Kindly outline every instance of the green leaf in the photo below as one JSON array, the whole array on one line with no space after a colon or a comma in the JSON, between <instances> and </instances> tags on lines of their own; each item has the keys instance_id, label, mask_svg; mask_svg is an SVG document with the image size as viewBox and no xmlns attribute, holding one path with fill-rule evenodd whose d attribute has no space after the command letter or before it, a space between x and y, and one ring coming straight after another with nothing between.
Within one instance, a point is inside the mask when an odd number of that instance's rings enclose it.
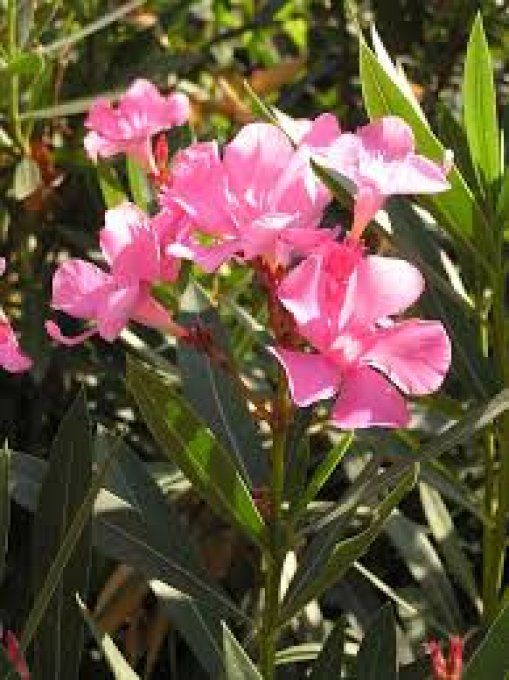
<instances>
[{"instance_id":1,"label":"green leaf","mask_svg":"<svg viewBox=\"0 0 509 680\"><path fill-rule=\"evenodd\" d=\"M86 402L84 392L80 393L62 420L50 452L49 465L40 492L33 533L33 568L35 593L42 590L46 576L71 525L76 514L84 501L91 482L93 446ZM59 577L58 584L40 620L40 624L34 639L34 662L33 675L36 680L52 677L56 680L77 677L83 643L83 621L75 605L75 593L79 592L86 596L88 588L91 547L90 525L86 522Z\"/></svg>"},{"instance_id":2,"label":"green leaf","mask_svg":"<svg viewBox=\"0 0 509 680\"><path fill-rule=\"evenodd\" d=\"M355 679L360 680L397 680L396 630L391 604L387 603L376 615L372 621L363 639L356 658Z\"/></svg>"},{"instance_id":3,"label":"green leaf","mask_svg":"<svg viewBox=\"0 0 509 680\"><path fill-rule=\"evenodd\" d=\"M509 670L509 646L507 642L509 638L509 601L490 627L485 636L473 655L464 671L463 680L485 680L506 677L506 674Z\"/></svg>"},{"instance_id":4,"label":"green leaf","mask_svg":"<svg viewBox=\"0 0 509 680\"><path fill-rule=\"evenodd\" d=\"M4 575L8 548L8 541L10 521L10 506L9 481L10 453L6 442L3 448L0 452L0 584L2 583Z\"/></svg>"},{"instance_id":5,"label":"green leaf","mask_svg":"<svg viewBox=\"0 0 509 680\"><path fill-rule=\"evenodd\" d=\"M442 563L433 545L422 528L396 510L390 517L385 526L385 531L402 558L413 577L419 583L428 603L438 620L449 630L457 630L461 628L462 622L461 614L454 590Z\"/></svg>"},{"instance_id":6,"label":"green leaf","mask_svg":"<svg viewBox=\"0 0 509 680\"><path fill-rule=\"evenodd\" d=\"M478 13L473 25L468 44L464 73L463 90L463 111L465 128L473 162L480 173L481 185L485 186L492 198L496 195L493 191L494 185L499 179L501 170L499 141L500 135L498 127L496 105L496 95L494 82L492 61L483 26L482 15Z\"/></svg>"},{"instance_id":7,"label":"green leaf","mask_svg":"<svg viewBox=\"0 0 509 680\"><path fill-rule=\"evenodd\" d=\"M275 662L277 666L282 665L289 665L297 663L303 663L315 660L322 650L322 644L314 642L310 642L308 643L304 643L283 649L276 652L276 657Z\"/></svg>"},{"instance_id":8,"label":"green leaf","mask_svg":"<svg viewBox=\"0 0 509 680\"><path fill-rule=\"evenodd\" d=\"M23 634L20 646L24 653L30 644L59 585L65 568L72 556L75 548L79 541L83 532L88 524L95 500L102 485L115 451L98 467L82 503L76 512L63 539L56 555L50 567L43 584L36 597L34 603L24 627Z\"/></svg>"},{"instance_id":9,"label":"green leaf","mask_svg":"<svg viewBox=\"0 0 509 680\"><path fill-rule=\"evenodd\" d=\"M265 526L246 485L230 458L189 406L175 390L168 386L159 375L130 356L127 362L127 385L139 407L145 421L165 455L176 462L198 491L216 511L232 522L256 543L263 544L266 538Z\"/></svg>"},{"instance_id":10,"label":"green leaf","mask_svg":"<svg viewBox=\"0 0 509 680\"><path fill-rule=\"evenodd\" d=\"M365 106L371 119L391 114L400 116L413 128L418 152L439 163L444 159L445 149L426 124L416 112L414 106L400 88L392 79L361 36L359 46L361 83ZM433 196L426 200L426 205L442 225L468 243L473 236L478 224L483 223L483 218L472 193L459 171L454 166L447 177L452 187L447 191Z\"/></svg>"},{"instance_id":11,"label":"green leaf","mask_svg":"<svg viewBox=\"0 0 509 680\"><path fill-rule=\"evenodd\" d=\"M42 482L44 478L47 468L47 462L34 456L13 451L11 455L9 488L11 497L20 505L31 512L35 512Z\"/></svg>"},{"instance_id":12,"label":"green leaf","mask_svg":"<svg viewBox=\"0 0 509 680\"><path fill-rule=\"evenodd\" d=\"M493 398L483 405L473 407L456 423L439 435L426 442L417 453L418 459L422 461L435 458L450 450L459 444L469 439L477 432L496 419L509 408L509 388L506 388Z\"/></svg>"},{"instance_id":13,"label":"green leaf","mask_svg":"<svg viewBox=\"0 0 509 680\"><path fill-rule=\"evenodd\" d=\"M290 585L282 605L281 622L289 620L308 602L319 595L339 579L367 549L380 532L394 509L415 484L418 467L414 466L412 470L400 475L394 487L373 511L367 527L359 533L338 543L330 545L335 536L328 525L311 543Z\"/></svg>"},{"instance_id":14,"label":"green leaf","mask_svg":"<svg viewBox=\"0 0 509 680\"><path fill-rule=\"evenodd\" d=\"M190 404L216 435L232 458L245 481L251 486L259 487L267 480L266 453L263 449L260 434L247 406L245 398L230 376L217 362L213 362L207 355L183 343L179 343L177 350L177 358L182 380L183 393ZM231 363L232 370L238 370L232 362L226 330L222 325L218 314L203 290L191 281L181 299L181 320L184 325L198 324L211 332L214 343Z\"/></svg>"},{"instance_id":15,"label":"green leaf","mask_svg":"<svg viewBox=\"0 0 509 680\"><path fill-rule=\"evenodd\" d=\"M109 209L113 208L127 200L127 197L115 170L109 165L100 161L97 166L97 177L104 201L107 208Z\"/></svg>"},{"instance_id":16,"label":"green leaf","mask_svg":"<svg viewBox=\"0 0 509 680\"><path fill-rule=\"evenodd\" d=\"M212 584L207 573L199 561L197 551L180 519L152 478L146 467L124 443L118 443L111 436L102 436L97 438L97 457L102 460L112 448L120 446L121 455L117 457L107 480L107 489L101 492L96 502L94 512L94 542L98 549L112 557L131 566L150 580L159 580L198 598L213 612L226 616L242 617L242 614L218 586Z\"/></svg>"},{"instance_id":17,"label":"green leaf","mask_svg":"<svg viewBox=\"0 0 509 680\"><path fill-rule=\"evenodd\" d=\"M438 491L422 481L419 488L422 506L435 541L446 563L449 572L462 587L469 596L476 609L481 613L482 605L477 589L475 578L472 567L463 550L460 539L450 514Z\"/></svg>"},{"instance_id":18,"label":"green leaf","mask_svg":"<svg viewBox=\"0 0 509 680\"><path fill-rule=\"evenodd\" d=\"M42 57L34 52L19 52L5 64L5 68L8 73L20 76L32 76L37 74L43 67L44 63Z\"/></svg>"},{"instance_id":19,"label":"green leaf","mask_svg":"<svg viewBox=\"0 0 509 680\"><path fill-rule=\"evenodd\" d=\"M86 623L105 659L112 673L115 680L139 680L139 677L127 662L118 649L110 636L99 628L93 617L80 597L76 595L77 603L82 616Z\"/></svg>"},{"instance_id":20,"label":"green leaf","mask_svg":"<svg viewBox=\"0 0 509 680\"><path fill-rule=\"evenodd\" d=\"M340 678L344 650L345 636L345 620L339 619L328 636L324 643L321 651L314 663L308 680L328 680L332 674L336 677Z\"/></svg>"},{"instance_id":21,"label":"green leaf","mask_svg":"<svg viewBox=\"0 0 509 680\"><path fill-rule=\"evenodd\" d=\"M148 178L145 172L136 161L127 155L126 164L127 174L131 195L136 205L145 212L149 212L153 199L151 188Z\"/></svg>"},{"instance_id":22,"label":"green leaf","mask_svg":"<svg viewBox=\"0 0 509 680\"><path fill-rule=\"evenodd\" d=\"M353 433L348 432L341 435L336 443L328 452L320 462L316 468L308 484L303 493L299 496L295 505L291 512L291 517L295 514L299 515L316 496L327 481L347 452L353 440Z\"/></svg>"},{"instance_id":23,"label":"green leaf","mask_svg":"<svg viewBox=\"0 0 509 680\"><path fill-rule=\"evenodd\" d=\"M212 609L202 606L199 601L159 581L150 581L150 586L163 608L166 612L171 623L177 629L204 669L211 678L220 678L225 673L225 661L223 651L223 629L224 625Z\"/></svg>"},{"instance_id":24,"label":"green leaf","mask_svg":"<svg viewBox=\"0 0 509 680\"><path fill-rule=\"evenodd\" d=\"M247 654L228 628L224 625L223 630L223 646L225 661L225 680L263 680L261 675Z\"/></svg>"},{"instance_id":25,"label":"green leaf","mask_svg":"<svg viewBox=\"0 0 509 680\"><path fill-rule=\"evenodd\" d=\"M17 164L15 168L12 189L12 195L14 199L21 201L32 195L40 185L42 180L40 169L36 162L29 158L25 157Z\"/></svg>"},{"instance_id":26,"label":"green leaf","mask_svg":"<svg viewBox=\"0 0 509 680\"><path fill-rule=\"evenodd\" d=\"M501 229L509 223L509 166L505 171L497 203L497 220L501 223L500 226Z\"/></svg>"}]
</instances>

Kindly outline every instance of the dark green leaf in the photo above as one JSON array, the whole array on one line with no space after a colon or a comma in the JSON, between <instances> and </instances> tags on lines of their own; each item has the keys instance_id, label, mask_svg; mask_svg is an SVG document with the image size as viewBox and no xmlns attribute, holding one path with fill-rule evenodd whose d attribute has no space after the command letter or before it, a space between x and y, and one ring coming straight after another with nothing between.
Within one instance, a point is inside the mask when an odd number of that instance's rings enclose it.
<instances>
[{"instance_id":1,"label":"dark green leaf","mask_svg":"<svg viewBox=\"0 0 509 680\"><path fill-rule=\"evenodd\" d=\"M33 606L25 623L22 639L20 645L24 653L30 644L61 581L63 572L73 554L75 548L88 524L95 500L102 486L109 467L112 461L115 451L100 464L88 488L85 498L77 510L63 539L56 555L48 571L44 582L36 596Z\"/></svg>"},{"instance_id":2,"label":"dark green leaf","mask_svg":"<svg viewBox=\"0 0 509 680\"><path fill-rule=\"evenodd\" d=\"M224 625L223 630L223 646L225 661L225 680L263 680L259 672L247 654L228 628Z\"/></svg>"},{"instance_id":3,"label":"dark green leaf","mask_svg":"<svg viewBox=\"0 0 509 680\"><path fill-rule=\"evenodd\" d=\"M213 508L235 524L257 543L262 544L265 539L265 526L246 485L230 458L189 406L176 391L168 386L163 379L153 371L129 356L127 367L127 384L142 413L145 421L165 455L176 462L201 495L206 499Z\"/></svg>"},{"instance_id":4,"label":"dark green leaf","mask_svg":"<svg viewBox=\"0 0 509 680\"><path fill-rule=\"evenodd\" d=\"M8 546L8 540L10 520L10 504L9 479L10 453L6 442L0 453L0 584L2 583L4 575Z\"/></svg>"},{"instance_id":5,"label":"dark green leaf","mask_svg":"<svg viewBox=\"0 0 509 680\"><path fill-rule=\"evenodd\" d=\"M291 514L299 515L315 497L334 471L339 463L347 452L353 439L353 433L345 433L339 437L338 441L334 445L325 455L316 468L308 484L303 493L299 496Z\"/></svg>"},{"instance_id":6,"label":"dark green leaf","mask_svg":"<svg viewBox=\"0 0 509 680\"><path fill-rule=\"evenodd\" d=\"M78 510L84 501L91 481L93 447L87 408L84 393L81 392L63 419L51 449L48 469L41 488L34 524L33 539L33 567L35 592L41 591L47 574ZM50 677L56 680L77 677L83 642L83 622L75 604L75 592L86 595L88 588L91 542L90 526L86 523L60 576L58 584L42 618L34 642L34 678L44 679Z\"/></svg>"},{"instance_id":7,"label":"dark green leaf","mask_svg":"<svg viewBox=\"0 0 509 680\"><path fill-rule=\"evenodd\" d=\"M388 602L375 616L362 641L356 660L356 667L355 674L356 680L397 680L396 631L392 608Z\"/></svg>"},{"instance_id":8,"label":"dark green leaf","mask_svg":"<svg viewBox=\"0 0 509 680\"><path fill-rule=\"evenodd\" d=\"M495 195L492 190L500 175L501 168L498 124L497 120L496 101L492 62L483 26L481 14L479 12L474 22L468 45L465 66L463 88L463 109L465 128L473 162L480 173L481 182L493 199Z\"/></svg>"},{"instance_id":9,"label":"dark green leaf","mask_svg":"<svg viewBox=\"0 0 509 680\"><path fill-rule=\"evenodd\" d=\"M282 606L281 621L286 621L293 617L307 602L316 597L338 580L366 550L380 532L394 509L415 484L417 472L415 465L412 470L398 476L396 485L373 511L368 526L358 534L339 542L335 542L335 534L329 526L325 527L310 544L290 585Z\"/></svg>"},{"instance_id":10,"label":"dark green leaf","mask_svg":"<svg viewBox=\"0 0 509 680\"><path fill-rule=\"evenodd\" d=\"M484 680L500 678L504 678L509 670L509 601L505 606L487 632L484 638L470 660L464 672L463 680Z\"/></svg>"},{"instance_id":11,"label":"dark green leaf","mask_svg":"<svg viewBox=\"0 0 509 680\"><path fill-rule=\"evenodd\" d=\"M97 176L99 184L106 207L109 209L113 208L127 200L127 197L115 171L110 165L100 162L97 167Z\"/></svg>"},{"instance_id":12,"label":"dark green leaf","mask_svg":"<svg viewBox=\"0 0 509 680\"><path fill-rule=\"evenodd\" d=\"M145 212L149 213L153 198L151 188L146 173L133 158L127 155L126 162L127 174L131 195L135 204Z\"/></svg>"},{"instance_id":13,"label":"dark green leaf","mask_svg":"<svg viewBox=\"0 0 509 680\"><path fill-rule=\"evenodd\" d=\"M177 359L182 378L183 390L185 396L191 405L216 435L225 448L230 453L239 471L250 486L259 487L267 480L266 454L263 449L260 435L247 406L244 396L225 370L205 354L181 342L177 349ZM215 345L232 362L227 335L218 315L205 294L194 282L190 283L181 299L181 320L184 325L199 324L211 332Z\"/></svg>"},{"instance_id":14,"label":"dark green leaf","mask_svg":"<svg viewBox=\"0 0 509 680\"><path fill-rule=\"evenodd\" d=\"M344 649L345 637L345 621L340 619L334 626L324 643L321 651L313 665L309 680L328 680L331 676L341 678L341 669Z\"/></svg>"},{"instance_id":15,"label":"dark green leaf","mask_svg":"<svg viewBox=\"0 0 509 680\"><path fill-rule=\"evenodd\" d=\"M115 680L139 680L139 676L134 671L122 655L109 635L100 630L93 617L79 596L77 596L77 604L82 616L86 622L113 675Z\"/></svg>"},{"instance_id":16,"label":"dark green leaf","mask_svg":"<svg viewBox=\"0 0 509 680\"><path fill-rule=\"evenodd\" d=\"M97 441L97 454L102 459L114 447L120 446L120 453L111 469L107 482L107 490L102 491L97 500L94 512L94 542L98 549L110 556L131 566L149 579L162 581L197 598L208 606L210 613L214 611L226 616L243 616L227 596L216 586L212 584L206 572L199 562L196 549L181 521L152 478L144 465L128 447L108 436L101 436Z\"/></svg>"}]
</instances>

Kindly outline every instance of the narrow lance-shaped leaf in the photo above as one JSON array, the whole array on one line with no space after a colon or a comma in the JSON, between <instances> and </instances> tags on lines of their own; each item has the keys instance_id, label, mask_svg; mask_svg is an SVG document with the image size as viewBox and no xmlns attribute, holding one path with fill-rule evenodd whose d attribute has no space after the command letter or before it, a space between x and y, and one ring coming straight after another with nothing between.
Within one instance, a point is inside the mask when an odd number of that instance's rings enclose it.
<instances>
[{"instance_id":1,"label":"narrow lance-shaped leaf","mask_svg":"<svg viewBox=\"0 0 509 680\"><path fill-rule=\"evenodd\" d=\"M394 509L415 484L418 467L413 465L413 469L400 476L398 482L379 505L372 511L371 520L366 528L359 533L338 543L331 547L327 541L323 541L323 550L314 550L312 543L306 554L290 585L287 595L282 605L281 622L289 620L309 601L318 596L339 579L367 549L383 528L385 523ZM323 532L329 532L331 527L325 527Z\"/></svg>"},{"instance_id":2,"label":"narrow lance-shaped leaf","mask_svg":"<svg viewBox=\"0 0 509 680\"><path fill-rule=\"evenodd\" d=\"M321 651L313 665L309 680L328 680L332 674L340 679L344 649L345 637L345 620L339 619L332 629L324 643Z\"/></svg>"},{"instance_id":3,"label":"narrow lance-shaped leaf","mask_svg":"<svg viewBox=\"0 0 509 680\"><path fill-rule=\"evenodd\" d=\"M506 678L509 671L509 601L505 605L487 632L485 636L470 660L464 672L463 680L485 680L499 678Z\"/></svg>"},{"instance_id":4,"label":"narrow lance-shaped leaf","mask_svg":"<svg viewBox=\"0 0 509 680\"><path fill-rule=\"evenodd\" d=\"M318 465L303 493L298 497L291 514L293 517L293 513L299 515L316 496L327 481L347 452L353 439L353 433L344 433L323 458Z\"/></svg>"},{"instance_id":5,"label":"narrow lance-shaped leaf","mask_svg":"<svg viewBox=\"0 0 509 680\"><path fill-rule=\"evenodd\" d=\"M391 604L387 603L375 616L362 641L356 660L356 670L355 677L359 680L398 680L396 648L396 629Z\"/></svg>"},{"instance_id":6,"label":"narrow lance-shaped leaf","mask_svg":"<svg viewBox=\"0 0 509 680\"><path fill-rule=\"evenodd\" d=\"M137 206L147 213L149 211L153 198L149 182L146 174L137 162L129 156L127 156L126 161L127 176L132 197Z\"/></svg>"},{"instance_id":7,"label":"narrow lance-shaped leaf","mask_svg":"<svg viewBox=\"0 0 509 680\"><path fill-rule=\"evenodd\" d=\"M232 522L256 543L263 544L265 537L265 526L246 485L230 458L189 406L177 392L168 386L162 378L136 360L129 358L127 368L127 384L140 409L146 423L165 454L176 462L198 491L214 509Z\"/></svg>"},{"instance_id":8,"label":"narrow lance-shaped leaf","mask_svg":"<svg viewBox=\"0 0 509 680\"><path fill-rule=\"evenodd\" d=\"M481 183L488 191L488 195L494 198L493 185L499 179L501 169L499 140L500 138L497 119L496 102L496 96L493 73L493 66L484 30L481 14L479 12L474 22L469 40L465 64L463 87L463 113L466 133L473 161L480 175Z\"/></svg>"},{"instance_id":9,"label":"narrow lance-shaped leaf","mask_svg":"<svg viewBox=\"0 0 509 680\"><path fill-rule=\"evenodd\" d=\"M87 408L84 392L80 393L63 419L51 449L48 468L40 492L33 533L33 568L35 593L41 590L50 567L78 510L84 501L91 481L93 447ZM53 678L59 680L77 676L79 667L83 642L83 622L75 603L75 593L79 592L87 596L91 550L90 525L86 523L60 576L58 584L42 618L34 642L34 662L33 675L35 679Z\"/></svg>"},{"instance_id":10,"label":"narrow lance-shaped leaf","mask_svg":"<svg viewBox=\"0 0 509 680\"><path fill-rule=\"evenodd\" d=\"M372 51L361 36L359 46L361 83L365 106L371 119L386 115L399 115L412 127L415 137L418 151L437 162L443 162L445 149L422 119L416 112L414 107L400 88L387 73ZM431 197L425 203L447 228L462 239L464 243L469 243L475 231L477 225L483 223L483 218L471 191L457 168L453 167L448 176L452 189Z\"/></svg>"},{"instance_id":11,"label":"narrow lance-shaped leaf","mask_svg":"<svg viewBox=\"0 0 509 680\"><path fill-rule=\"evenodd\" d=\"M260 487L267 479L266 456L257 427L248 409L245 398L229 374L206 354L184 344L178 344L177 357L181 375L184 395L192 406L216 435L234 461L239 471L250 486ZM231 358L227 335L218 314L203 290L191 281L181 299L181 320L184 325L199 324L211 332L215 344L226 356ZM232 362L232 370L236 369Z\"/></svg>"},{"instance_id":12,"label":"narrow lance-shaped leaf","mask_svg":"<svg viewBox=\"0 0 509 680\"><path fill-rule=\"evenodd\" d=\"M81 598L77 594L77 607L86 623L105 659L112 673L115 680L139 680L139 677L124 658L116 646L111 637L100 629Z\"/></svg>"},{"instance_id":13,"label":"narrow lance-shaped leaf","mask_svg":"<svg viewBox=\"0 0 509 680\"><path fill-rule=\"evenodd\" d=\"M104 481L108 469L116 450L98 467L82 503L75 514L64 537L53 561L47 573L45 580L36 596L35 601L25 624L21 641L21 649L25 652L30 644L57 589L62 578L62 574L72 555L90 518L94 502Z\"/></svg>"},{"instance_id":14,"label":"narrow lance-shaped leaf","mask_svg":"<svg viewBox=\"0 0 509 680\"><path fill-rule=\"evenodd\" d=\"M224 625L223 632L223 646L225 661L225 680L263 680L261 675L245 651L228 628Z\"/></svg>"}]
</instances>

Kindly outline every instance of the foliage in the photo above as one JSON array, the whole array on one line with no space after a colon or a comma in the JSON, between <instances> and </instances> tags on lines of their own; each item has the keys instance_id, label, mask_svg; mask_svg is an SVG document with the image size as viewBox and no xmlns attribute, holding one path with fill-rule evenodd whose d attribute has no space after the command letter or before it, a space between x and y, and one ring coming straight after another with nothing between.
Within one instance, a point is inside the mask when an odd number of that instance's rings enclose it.
<instances>
[{"instance_id":1,"label":"foliage","mask_svg":"<svg viewBox=\"0 0 509 680\"><path fill-rule=\"evenodd\" d=\"M331 4L321 0L238 2L18 2L3 0L0 55L0 239L10 265L0 287L2 303L35 367L18 378L2 374L2 435L8 439L0 458L0 572L5 628L23 631L19 643L34 677L116 676L213 678L428 677L432 667L423 650L423 641L459 633L465 642L464 678L501 677L509 670L506 548L509 501L508 327L506 293L509 177L506 166L508 93L502 68L508 47L507 13L499 2L408 3L377 0ZM418 302L419 315L442 321L453 344L453 365L442 392L414 400L410 429L339 431L329 423L325 406L290 406L282 373L266 350L274 332L262 275L232 260L210 275L188 262L175 284L155 286L152 294L184 327L201 331L193 345L140 325L125 328L114 346L97 339L71 351L52 346L44 331L52 272L69 255L97 259L95 232L105 211L129 199L152 215L158 198L150 176L131 158L92 164L83 153L83 117L98 94L115 101L135 77L148 77L163 89L177 85L191 99L191 125L172 129L166 137L170 156L196 138L227 141L239 126L264 117L285 127L280 111L309 119L325 109L337 115L343 128L388 114L399 116L413 128L418 152L440 164L454 151L448 193L391 199L370 223L365 239L368 250L403 257L418 266L426 280L426 293ZM350 223L352 181L316 162L313 167L337 198L326 214L328 223ZM0 646L1 667L15 678L15 665ZM65 334L75 332L75 321L59 317ZM283 434L270 414L276 409L286 425ZM123 437L96 433L89 419L94 423ZM87 390L66 409L79 383ZM99 648L105 660L96 660L90 650ZM368 34L372 16L379 32Z\"/></svg>"}]
</instances>

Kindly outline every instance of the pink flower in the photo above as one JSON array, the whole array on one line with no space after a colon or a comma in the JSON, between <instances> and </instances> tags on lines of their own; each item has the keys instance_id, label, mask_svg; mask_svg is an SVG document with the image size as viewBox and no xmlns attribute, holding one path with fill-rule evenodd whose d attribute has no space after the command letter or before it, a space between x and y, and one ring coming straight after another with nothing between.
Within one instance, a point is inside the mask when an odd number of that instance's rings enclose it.
<instances>
[{"instance_id":1,"label":"pink flower","mask_svg":"<svg viewBox=\"0 0 509 680\"><path fill-rule=\"evenodd\" d=\"M125 203L106 212L105 225L100 234L100 245L105 258L110 267L109 274L92 263L77 259L70 259L60 265L53 278L52 307L75 317L91 321L93 326L74 338L64 336L56 324L50 321L46 325L47 331L52 338L66 345L74 345L97 333L106 341L113 341L131 319L140 323L180 335L182 331L171 319L168 313L151 295L151 285L156 282L177 280L179 267L178 262L164 253L167 239L173 240L171 232L172 224L170 219L149 218L133 204Z\"/></svg>"},{"instance_id":2,"label":"pink flower","mask_svg":"<svg viewBox=\"0 0 509 680\"><path fill-rule=\"evenodd\" d=\"M189 100L183 93L174 93L166 97L162 96L153 84L143 79L137 79L120 98L117 106L113 107L106 99L99 99L91 107L85 124L89 131L85 137L84 143L86 152L92 160L97 161L98 157L106 158L122 153L133 156L146 169L157 172L152 150L152 137L162 131L183 123L189 118Z\"/></svg>"},{"instance_id":3,"label":"pink flower","mask_svg":"<svg viewBox=\"0 0 509 680\"><path fill-rule=\"evenodd\" d=\"M330 146L322 158L323 164L337 171L353 182L356 188L352 237L359 238L365 227L383 205L385 199L392 195L417 194L431 194L447 190L449 186L445 176L450 166L446 161L443 167L420 155L415 153L415 143L412 129L400 118L388 116L358 129L355 133L342 133Z\"/></svg>"},{"instance_id":4,"label":"pink flower","mask_svg":"<svg viewBox=\"0 0 509 680\"><path fill-rule=\"evenodd\" d=\"M438 642L433 640L426 644L426 650L431 657L432 667L432 674L433 680L461 680L463 663L463 640L458 636L451 636L449 639L449 653L447 658L444 657L442 650Z\"/></svg>"},{"instance_id":5,"label":"pink flower","mask_svg":"<svg viewBox=\"0 0 509 680\"><path fill-rule=\"evenodd\" d=\"M414 319L395 321L390 317L401 313L417 300L423 290L424 283L417 269L403 260L373 256L363 257L360 250L347 241L341 244L331 243L306 259L284 279L278 292L282 303L294 315L301 333L316 349L318 353L299 351L278 347L272 350L285 369L294 402L300 406L307 406L319 400L337 397L331 416L333 422L340 427L350 429L378 426L401 427L407 424L409 415L402 393L409 395L426 395L438 389L450 365L451 351L449 339L441 323Z\"/></svg>"},{"instance_id":6,"label":"pink flower","mask_svg":"<svg viewBox=\"0 0 509 680\"><path fill-rule=\"evenodd\" d=\"M2 644L6 651L7 657L14 668L20 680L30 680L30 673L16 636L9 630L2 630Z\"/></svg>"},{"instance_id":7,"label":"pink flower","mask_svg":"<svg viewBox=\"0 0 509 680\"><path fill-rule=\"evenodd\" d=\"M188 255L209 271L216 269L220 264L235 255L247 261L262 255L269 262L286 264L292 252L306 252L321 242L324 236L322 231L317 229L324 209L330 199L328 192L316 178L309 164L307 151L295 151L285 134L275 126L263 123L254 123L245 126L225 148L222 159L216 142L197 143L178 153L173 164L170 180L162 190L161 201L163 206L179 205L194 224L196 232L207 235L209 243L206 247L195 238L188 238Z\"/></svg>"},{"instance_id":8,"label":"pink flower","mask_svg":"<svg viewBox=\"0 0 509 680\"><path fill-rule=\"evenodd\" d=\"M0 308L0 365L3 369L13 373L20 373L30 369L32 365L32 361L22 350L15 334L8 320ZM0 258L0 276L4 273L6 264L4 258Z\"/></svg>"}]
</instances>

